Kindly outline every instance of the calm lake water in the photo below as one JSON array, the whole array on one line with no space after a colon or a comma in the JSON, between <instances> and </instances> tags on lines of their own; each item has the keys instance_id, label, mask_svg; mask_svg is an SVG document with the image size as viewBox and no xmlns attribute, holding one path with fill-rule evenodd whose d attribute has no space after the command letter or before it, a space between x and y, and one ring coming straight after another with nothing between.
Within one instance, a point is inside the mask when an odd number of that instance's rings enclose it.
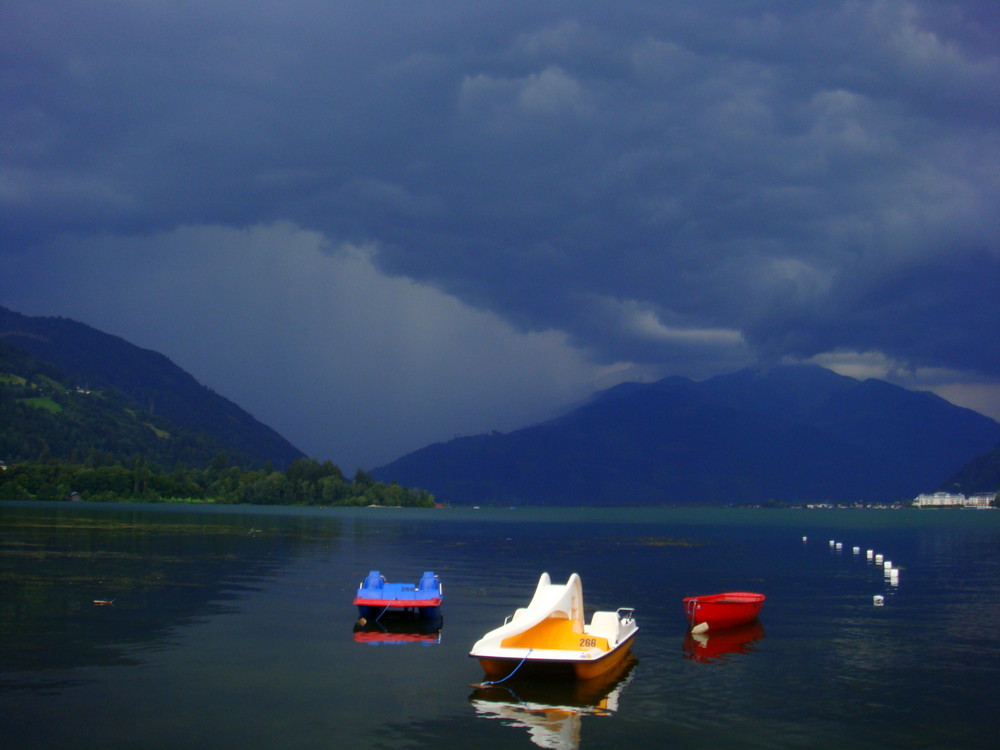
<instances>
[{"instance_id":1,"label":"calm lake water","mask_svg":"<svg viewBox=\"0 0 1000 750\"><path fill-rule=\"evenodd\" d=\"M995 748L1000 697L1000 511L810 511L709 509L599 510L486 509L446 510L229 508L2 502L0 506L0 736L4 750L27 748L476 748L670 747L675 748ZM489 691L474 688L484 675L467 653L473 642L529 600L542 570L563 581L574 570L582 576L587 610L634 606L640 629L630 667L610 681L593 685L540 685L513 680ZM354 590L369 569L378 569L392 581L416 581L424 569L436 572L444 583L444 627L422 640L394 641L391 634L355 635ZM757 628L700 642L687 637L681 598L727 590L760 591L768 596ZM901 570L895 586L864 551L881 552Z\"/></svg>"}]
</instances>

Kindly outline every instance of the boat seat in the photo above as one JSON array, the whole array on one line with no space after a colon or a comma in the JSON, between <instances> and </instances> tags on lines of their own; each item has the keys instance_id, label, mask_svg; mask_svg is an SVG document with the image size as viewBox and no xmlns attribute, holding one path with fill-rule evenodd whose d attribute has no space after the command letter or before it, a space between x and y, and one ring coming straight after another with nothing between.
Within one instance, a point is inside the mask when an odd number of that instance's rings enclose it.
<instances>
[{"instance_id":1,"label":"boat seat","mask_svg":"<svg viewBox=\"0 0 1000 750\"><path fill-rule=\"evenodd\" d=\"M418 586L418 590L434 590L438 588L437 578L432 571L425 571L422 576Z\"/></svg>"},{"instance_id":2,"label":"boat seat","mask_svg":"<svg viewBox=\"0 0 1000 750\"><path fill-rule=\"evenodd\" d=\"M383 579L381 576L380 571L372 570L368 575L364 582L362 588L367 589L381 589L383 586Z\"/></svg>"},{"instance_id":3,"label":"boat seat","mask_svg":"<svg viewBox=\"0 0 1000 750\"><path fill-rule=\"evenodd\" d=\"M602 636L613 642L617 641L619 630L619 619L618 614L614 612L600 611L593 614L589 630L590 634Z\"/></svg>"}]
</instances>

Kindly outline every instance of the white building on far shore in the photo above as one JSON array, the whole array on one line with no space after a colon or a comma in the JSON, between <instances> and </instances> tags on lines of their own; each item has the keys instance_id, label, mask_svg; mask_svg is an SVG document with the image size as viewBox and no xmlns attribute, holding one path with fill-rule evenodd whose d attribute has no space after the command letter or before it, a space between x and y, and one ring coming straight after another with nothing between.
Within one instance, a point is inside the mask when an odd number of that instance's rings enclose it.
<instances>
[{"instance_id":1,"label":"white building on far shore","mask_svg":"<svg viewBox=\"0 0 1000 750\"><path fill-rule=\"evenodd\" d=\"M996 493L980 493L966 497L964 494L958 493L937 492L935 493L925 493L918 496L913 500L913 506L919 508L961 507L966 508L990 508L996 498Z\"/></svg>"}]
</instances>

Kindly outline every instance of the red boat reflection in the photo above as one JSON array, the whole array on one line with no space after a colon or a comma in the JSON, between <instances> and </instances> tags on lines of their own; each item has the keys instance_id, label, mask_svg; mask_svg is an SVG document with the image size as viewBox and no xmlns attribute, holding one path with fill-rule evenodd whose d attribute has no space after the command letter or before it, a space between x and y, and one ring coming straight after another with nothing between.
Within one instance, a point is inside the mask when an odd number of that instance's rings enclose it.
<instances>
[{"instance_id":1,"label":"red boat reflection","mask_svg":"<svg viewBox=\"0 0 1000 750\"><path fill-rule=\"evenodd\" d=\"M725 661L727 654L744 654L755 650L750 644L764 637L765 633L762 623L756 621L733 627L698 633L688 633L684 641L685 657L690 660L707 663L713 660Z\"/></svg>"}]
</instances>

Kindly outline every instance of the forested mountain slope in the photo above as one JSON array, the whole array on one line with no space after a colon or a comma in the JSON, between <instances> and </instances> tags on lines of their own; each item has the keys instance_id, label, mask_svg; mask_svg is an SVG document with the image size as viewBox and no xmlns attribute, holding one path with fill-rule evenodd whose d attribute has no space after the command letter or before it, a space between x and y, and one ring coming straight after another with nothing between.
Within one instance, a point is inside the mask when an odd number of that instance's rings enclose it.
<instances>
[{"instance_id":1,"label":"forested mountain slope","mask_svg":"<svg viewBox=\"0 0 1000 750\"><path fill-rule=\"evenodd\" d=\"M81 459L92 449L123 455L142 454L160 462L182 461L192 465L206 465L221 451L228 452L236 464L255 465L269 461L279 469L304 456L301 451L233 403L204 386L162 354L137 347L124 340L69 319L25 316L0 307L0 394L3 412L0 460L35 460L44 448L51 456L68 460L73 456Z\"/></svg>"},{"instance_id":2,"label":"forested mountain slope","mask_svg":"<svg viewBox=\"0 0 1000 750\"><path fill-rule=\"evenodd\" d=\"M828 502L880 502L908 500L920 492L934 489L965 464L1000 443L1000 423L924 392L913 392L876 380L858 381L815 366L787 366L765 371L747 370L698 382L676 377L649 384L628 384L605 391L558 419L508 433L465 437L423 448L372 472L377 478L425 487L443 501L458 503L630 505L693 503Z\"/></svg>"}]
</instances>

